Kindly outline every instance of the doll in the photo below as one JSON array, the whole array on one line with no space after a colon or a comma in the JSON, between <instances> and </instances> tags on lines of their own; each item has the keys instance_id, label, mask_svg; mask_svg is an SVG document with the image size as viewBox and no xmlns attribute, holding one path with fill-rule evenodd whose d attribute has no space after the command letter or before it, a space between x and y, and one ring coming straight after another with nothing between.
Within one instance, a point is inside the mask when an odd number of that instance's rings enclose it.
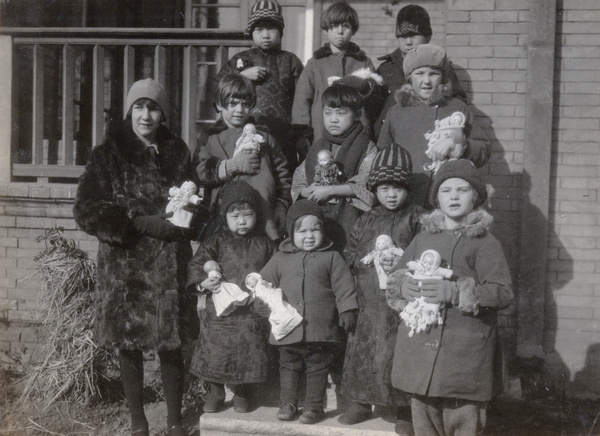
<instances>
[{"instance_id":1,"label":"doll","mask_svg":"<svg viewBox=\"0 0 600 436\"><path fill-rule=\"evenodd\" d=\"M246 287L252 291L254 298L257 298L267 305L270 311L269 317L269 321L272 327L272 333L275 339L279 340L283 338L301 323L303 319L296 309L283 299L282 289L274 288L272 284L262 278L260 274L256 273L250 273L246 279Z\"/></svg>"},{"instance_id":2,"label":"doll","mask_svg":"<svg viewBox=\"0 0 600 436\"><path fill-rule=\"evenodd\" d=\"M461 112L458 111L443 119L435 121L435 130L424 135L428 142L428 147L425 153L432 161L432 163L423 165L425 170L435 173L441 164L447 160L453 160L461 158L467 145L467 141L463 131L467 117ZM434 153L439 153L443 153L443 158L439 160L433 158Z\"/></svg>"},{"instance_id":3,"label":"doll","mask_svg":"<svg viewBox=\"0 0 600 436\"><path fill-rule=\"evenodd\" d=\"M403 253L403 250L395 246L391 237L385 234L377 237L375 244L375 250L371 252L361 259L361 262L366 265L374 264L378 276L380 289L384 290L387 289L387 282L388 276L381 264L383 260L398 260Z\"/></svg>"},{"instance_id":4,"label":"doll","mask_svg":"<svg viewBox=\"0 0 600 436\"><path fill-rule=\"evenodd\" d=\"M401 318L409 328L409 337L427 330L432 326L442 324L443 320L440 312L440 308L439 304L426 302L424 297L419 297L408 304L400 314ZM450 269L440 267L441 263L441 258L438 252L434 250L425 250L418 261L408 261L407 266L411 272L406 274L417 280L433 279L440 280L449 279L454 272Z\"/></svg>"},{"instance_id":5,"label":"doll","mask_svg":"<svg viewBox=\"0 0 600 436\"><path fill-rule=\"evenodd\" d=\"M190 204L197 205L202 201L202 198L196 195L197 187L195 183L191 181L187 181L182 184L180 188L174 186L169 189L169 202L166 208L166 212L173 212L173 216L166 219L176 226L185 228L189 228L193 217L193 213L184 209L184 207Z\"/></svg>"},{"instance_id":6,"label":"doll","mask_svg":"<svg viewBox=\"0 0 600 436\"><path fill-rule=\"evenodd\" d=\"M236 284L223 281L222 271L218 263L212 260L208 260L204 265L203 269L208 274L208 278L221 280L218 290L213 291L213 300L215 307L217 316L225 316L231 313L238 306L246 305L251 299L251 295L245 292L238 286ZM201 297L206 297L206 295L202 295Z\"/></svg>"},{"instance_id":7,"label":"doll","mask_svg":"<svg viewBox=\"0 0 600 436\"><path fill-rule=\"evenodd\" d=\"M321 150L317 155L317 165L315 165L315 169L314 184L320 186L325 186L340 185L341 183L340 178L342 174L334 160L334 157L332 152L328 150Z\"/></svg>"},{"instance_id":8,"label":"doll","mask_svg":"<svg viewBox=\"0 0 600 436\"><path fill-rule=\"evenodd\" d=\"M240 137L236 142L236 145L234 151L234 156L238 154L240 151L245 150L256 154L260 154L260 146L265 140L263 136L257 133L257 129L253 124L249 123L244 126L242 135Z\"/></svg>"}]
</instances>

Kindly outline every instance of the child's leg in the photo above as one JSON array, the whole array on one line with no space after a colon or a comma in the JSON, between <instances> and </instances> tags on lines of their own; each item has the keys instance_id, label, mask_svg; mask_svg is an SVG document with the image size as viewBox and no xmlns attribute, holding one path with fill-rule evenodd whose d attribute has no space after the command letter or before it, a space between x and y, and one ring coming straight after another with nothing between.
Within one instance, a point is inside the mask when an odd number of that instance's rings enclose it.
<instances>
[{"instance_id":1,"label":"child's leg","mask_svg":"<svg viewBox=\"0 0 600 436\"><path fill-rule=\"evenodd\" d=\"M225 397L225 393L224 384L216 383L209 383L208 391L203 409L206 413L213 413L217 412L221 410L224 404Z\"/></svg>"},{"instance_id":2,"label":"child's leg","mask_svg":"<svg viewBox=\"0 0 600 436\"><path fill-rule=\"evenodd\" d=\"M450 436L474 436L481 433L485 427L487 402L479 402L449 398L444 400L443 413L443 423L446 434Z\"/></svg>"},{"instance_id":3,"label":"child's leg","mask_svg":"<svg viewBox=\"0 0 600 436\"><path fill-rule=\"evenodd\" d=\"M297 404L299 383L301 371L304 369L304 364L302 354L299 353L296 347L290 346L279 346L280 356L280 398L281 402L293 404L295 407Z\"/></svg>"},{"instance_id":4,"label":"child's leg","mask_svg":"<svg viewBox=\"0 0 600 436\"><path fill-rule=\"evenodd\" d=\"M307 382L305 403L304 410L323 410L323 405L326 389L329 370L333 360L334 355L328 344L324 345L318 344L309 344L309 353L305 356L306 368L306 382Z\"/></svg>"},{"instance_id":5,"label":"child's leg","mask_svg":"<svg viewBox=\"0 0 600 436\"><path fill-rule=\"evenodd\" d=\"M184 377L183 360L180 348L175 350L163 351L158 353L160 359L161 369L161 377L167 409L167 423L170 430L173 426L182 426L182 413L181 415L183 392L183 379Z\"/></svg>"},{"instance_id":6,"label":"child's leg","mask_svg":"<svg viewBox=\"0 0 600 436\"><path fill-rule=\"evenodd\" d=\"M417 395L413 395L411 398L411 404L412 418L414 431L416 436L446 436L443 419L442 408L443 404L440 399Z\"/></svg>"},{"instance_id":7,"label":"child's leg","mask_svg":"<svg viewBox=\"0 0 600 436\"><path fill-rule=\"evenodd\" d=\"M148 434L148 423L144 414L143 399L144 373L143 375L143 356L141 350L126 350L122 349L119 354L121 375L124 391L131 417L132 422L131 426L132 434L137 434L141 435Z\"/></svg>"},{"instance_id":8,"label":"child's leg","mask_svg":"<svg viewBox=\"0 0 600 436\"><path fill-rule=\"evenodd\" d=\"M250 408L250 399L252 392L252 384L239 384L231 387L234 393L233 402L233 407L236 412L241 413L247 413Z\"/></svg>"}]
</instances>

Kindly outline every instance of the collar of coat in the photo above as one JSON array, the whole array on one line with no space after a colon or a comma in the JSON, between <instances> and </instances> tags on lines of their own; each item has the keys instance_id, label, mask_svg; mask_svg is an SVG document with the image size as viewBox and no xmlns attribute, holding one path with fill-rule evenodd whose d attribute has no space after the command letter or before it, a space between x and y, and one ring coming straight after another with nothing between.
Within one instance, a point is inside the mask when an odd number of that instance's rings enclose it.
<instances>
[{"instance_id":1,"label":"collar of coat","mask_svg":"<svg viewBox=\"0 0 600 436\"><path fill-rule=\"evenodd\" d=\"M439 86L434 91L432 95L426 103L420 99L412 87L411 83L406 83L396 91L395 96L397 103L404 107L424 105L431 106L445 106L452 97L453 91L451 82L449 82Z\"/></svg>"},{"instance_id":2,"label":"collar of coat","mask_svg":"<svg viewBox=\"0 0 600 436\"><path fill-rule=\"evenodd\" d=\"M139 138L133 129L131 121L126 119L122 121L112 121L108 126L105 139L108 141L113 141L119 144L127 144L127 147L119 147L120 151L125 155L133 155L133 154L145 152L147 146ZM161 124L158 129L156 135L156 139L154 142L157 146L159 154L164 150L161 146L165 141L173 140L176 138L167 127ZM131 146L134 144L138 146Z\"/></svg>"},{"instance_id":3,"label":"collar of coat","mask_svg":"<svg viewBox=\"0 0 600 436\"><path fill-rule=\"evenodd\" d=\"M397 49L391 53L378 57L377 60L385 61L389 61L393 63L397 62L401 62L402 63L404 59L404 57L400 49L399 48Z\"/></svg>"},{"instance_id":4,"label":"collar of coat","mask_svg":"<svg viewBox=\"0 0 600 436\"><path fill-rule=\"evenodd\" d=\"M209 126L204 129L204 133L209 136L218 134L228 129L229 127L221 117L216 122ZM254 124L258 131L265 133L269 133L268 127L261 125L257 125L253 117L249 117L246 124Z\"/></svg>"},{"instance_id":5,"label":"collar of coat","mask_svg":"<svg viewBox=\"0 0 600 436\"><path fill-rule=\"evenodd\" d=\"M279 250L286 253L296 253L304 251L296 247L292 241L291 236L282 241L279 247ZM318 252L331 250L333 243L328 240L324 240L321 246L316 251Z\"/></svg>"},{"instance_id":6,"label":"collar of coat","mask_svg":"<svg viewBox=\"0 0 600 436\"><path fill-rule=\"evenodd\" d=\"M480 208L472 211L467 215L461 224L454 229L455 234L472 238L483 237L489 230L489 226L493 223L493 218L488 212ZM445 223L445 216L439 208L432 212L423 216L420 221L424 231L434 234L439 233L447 229Z\"/></svg>"},{"instance_id":7,"label":"collar of coat","mask_svg":"<svg viewBox=\"0 0 600 436\"><path fill-rule=\"evenodd\" d=\"M362 62L367 61L367 57L364 51L362 51L358 45L350 41L344 55L355 58L357 60ZM315 51L313 55L315 59L319 59L327 57L333 55L330 45L330 43L326 43L325 45L316 51Z\"/></svg>"}]
</instances>

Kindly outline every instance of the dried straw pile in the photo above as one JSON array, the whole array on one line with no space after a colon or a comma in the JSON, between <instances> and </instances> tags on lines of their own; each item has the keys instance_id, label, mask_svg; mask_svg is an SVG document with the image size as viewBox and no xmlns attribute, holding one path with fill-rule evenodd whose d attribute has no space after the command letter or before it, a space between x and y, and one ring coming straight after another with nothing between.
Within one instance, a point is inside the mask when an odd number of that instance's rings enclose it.
<instances>
[{"instance_id":1,"label":"dried straw pile","mask_svg":"<svg viewBox=\"0 0 600 436\"><path fill-rule=\"evenodd\" d=\"M53 228L38 238L38 242L44 241L47 247L34 258L36 273L41 279L43 287L39 302L39 317L42 325L46 331L42 338L41 360L32 365L24 379L25 386L21 398L40 398L48 401L46 407L58 400L75 402L86 405L93 399L101 397L100 383L108 378L109 371L115 376L114 356L107 350L97 347L93 340L93 323L95 312L93 291L95 280L96 266L87 253L79 249L73 240L68 240L64 237L62 228Z\"/></svg>"}]
</instances>

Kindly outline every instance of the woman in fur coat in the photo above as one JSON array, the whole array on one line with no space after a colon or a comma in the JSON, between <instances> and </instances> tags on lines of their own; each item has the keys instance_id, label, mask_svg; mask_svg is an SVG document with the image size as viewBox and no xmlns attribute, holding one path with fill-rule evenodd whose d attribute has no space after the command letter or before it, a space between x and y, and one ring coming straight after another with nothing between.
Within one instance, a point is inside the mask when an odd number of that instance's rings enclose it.
<instances>
[{"instance_id":1,"label":"woman in fur coat","mask_svg":"<svg viewBox=\"0 0 600 436\"><path fill-rule=\"evenodd\" d=\"M127 97L128 112L124 121L111 128L104 143L94 148L89 162L79 184L74 206L74 215L77 223L85 232L99 239L95 329L96 341L99 345L113 347L119 350L122 381L132 420L132 435L147 436L149 431L143 407L143 351L157 350L161 362L161 373L167 407L168 436L186 435L181 422L181 405L183 390L183 364L181 352L180 305L186 298L184 294L187 264L193 253L185 231L165 219L169 188L195 178L189 149L183 141L174 137L162 123L167 105L166 93L162 85L150 78L133 83Z\"/></svg>"}]
</instances>

